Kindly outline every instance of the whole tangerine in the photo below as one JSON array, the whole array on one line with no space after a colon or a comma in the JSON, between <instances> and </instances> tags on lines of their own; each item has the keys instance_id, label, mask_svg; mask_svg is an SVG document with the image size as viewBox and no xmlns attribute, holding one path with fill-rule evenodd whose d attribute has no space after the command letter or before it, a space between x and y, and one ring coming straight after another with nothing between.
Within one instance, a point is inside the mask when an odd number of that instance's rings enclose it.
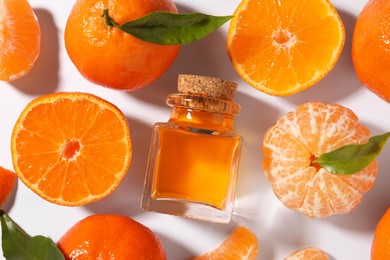
<instances>
[{"instance_id":1,"label":"whole tangerine","mask_svg":"<svg viewBox=\"0 0 390 260\"><path fill-rule=\"evenodd\" d=\"M110 16L118 25L141 17L155 11L165 11L177 13L177 9L174 3L170 0L76 0L68 18L65 30L65 44L68 55L80 73L87 79L96 84L119 90L133 91L143 87L158 79L170 66L176 58L180 50L180 45L160 45L143 41L132 36L115 27L110 28L105 25L105 20L102 16L104 9L108 9Z\"/></svg>"},{"instance_id":2,"label":"whole tangerine","mask_svg":"<svg viewBox=\"0 0 390 260\"><path fill-rule=\"evenodd\" d=\"M17 180L17 176L15 173L0 166L0 208L7 199L7 198L14 188Z\"/></svg>"},{"instance_id":3,"label":"whole tangerine","mask_svg":"<svg viewBox=\"0 0 390 260\"><path fill-rule=\"evenodd\" d=\"M390 76L389 78L390 71L390 1L386 0L370 0L365 6L357 18L352 41L352 61L358 78L365 86L387 102L390 102Z\"/></svg>"},{"instance_id":4,"label":"whole tangerine","mask_svg":"<svg viewBox=\"0 0 390 260\"><path fill-rule=\"evenodd\" d=\"M376 227L372 244L371 253L371 260L379 260L390 259L390 208L389 206L387 210L384 214L379 221Z\"/></svg>"},{"instance_id":5,"label":"whole tangerine","mask_svg":"<svg viewBox=\"0 0 390 260\"><path fill-rule=\"evenodd\" d=\"M86 217L77 223L66 232L60 239L57 244L59 248L67 259L136 259L140 260L153 259L153 260L166 259L165 251L159 239L150 229L138 222L126 216L110 214L97 214Z\"/></svg>"}]
</instances>

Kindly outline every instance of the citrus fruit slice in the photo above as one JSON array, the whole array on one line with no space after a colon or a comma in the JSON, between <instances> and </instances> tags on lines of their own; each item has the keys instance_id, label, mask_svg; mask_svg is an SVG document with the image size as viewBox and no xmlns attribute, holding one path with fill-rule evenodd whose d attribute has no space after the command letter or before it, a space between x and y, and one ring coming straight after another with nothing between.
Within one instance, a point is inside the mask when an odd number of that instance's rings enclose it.
<instances>
[{"instance_id":1,"label":"citrus fruit slice","mask_svg":"<svg viewBox=\"0 0 390 260\"><path fill-rule=\"evenodd\" d=\"M345 41L345 32L343 24L336 10L328 0L314 0L309 2L296 0L282 1L270 1L244 0L238 5L230 24L227 40L227 49L231 62L242 79L255 88L269 94L282 96L295 94L308 88L323 78L335 65L339 57Z\"/></svg>"},{"instance_id":2,"label":"citrus fruit slice","mask_svg":"<svg viewBox=\"0 0 390 260\"><path fill-rule=\"evenodd\" d=\"M282 203L289 208L296 210L309 217L325 217L335 214L342 214L347 213L354 209L361 201L364 193L372 187L376 178L377 170L377 162L375 161L361 171L350 175L339 175L328 172L313 161L318 158L321 154L332 151L342 146L354 143L366 143L370 136L369 130L359 122L357 116L348 108L335 104L326 104L318 102L309 102L299 106L295 111L291 112L279 119L275 125L269 128L264 137L263 144L264 159L263 163L264 173L272 185L273 191Z\"/></svg>"},{"instance_id":3,"label":"citrus fruit slice","mask_svg":"<svg viewBox=\"0 0 390 260\"><path fill-rule=\"evenodd\" d=\"M215 249L202 255L196 257L191 260L229 260L227 259L236 260L242 259L249 260L256 259L258 252L258 242L256 236L249 230L242 226L237 227L225 241Z\"/></svg>"},{"instance_id":4,"label":"citrus fruit slice","mask_svg":"<svg viewBox=\"0 0 390 260\"><path fill-rule=\"evenodd\" d=\"M289 256L286 258L284 259L287 260L326 260L328 259L328 255L324 251L317 248L311 247L310 248L306 248L298 250L294 252Z\"/></svg>"},{"instance_id":5,"label":"citrus fruit slice","mask_svg":"<svg viewBox=\"0 0 390 260\"><path fill-rule=\"evenodd\" d=\"M386 211L381 218L378 223L375 230L374 237L372 244L371 253L371 260L377 260L390 259L390 207L388 207Z\"/></svg>"},{"instance_id":6,"label":"citrus fruit slice","mask_svg":"<svg viewBox=\"0 0 390 260\"><path fill-rule=\"evenodd\" d=\"M0 166L0 209L3 203L4 203L11 192L15 186L16 181L17 177L15 173L6 169Z\"/></svg>"},{"instance_id":7,"label":"citrus fruit slice","mask_svg":"<svg viewBox=\"0 0 390 260\"><path fill-rule=\"evenodd\" d=\"M24 184L44 199L57 204L71 206L83 205L103 198L109 194L117 187L129 168L132 152L131 140L127 122L121 111L112 104L94 95L81 93L56 93L39 97L28 104L19 117L14 127L11 142L12 158L15 171Z\"/></svg>"},{"instance_id":8,"label":"citrus fruit slice","mask_svg":"<svg viewBox=\"0 0 390 260\"><path fill-rule=\"evenodd\" d=\"M131 91L141 88L158 79L170 66L176 58L180 49L179 45L159 45L140 40L126 33L115 27L108 28L105 24L105 19L102 15L105 8L108 8L109 14L118 25L141 17L155 11L167 11L177 13L177 8L171 0L116 0L109 1L97 0L77 0L74 5L68 18L65 30L65 44L68 55L80 73L87 79L93 83L115 89Z\"/></svg>"},{"instance_id":9,"label":"citrus fruit slice","mask_svg":"<svg viewBox=\"0 0 390 260\"><path fill-rule=\"evenodd\" d=\"M40 29L38 21L31 6L27 0L0 0L0 80L5 81L10 81L15 80L23 76L29 72L33 66L40 52Z\"/></svg>"},{"instance_id":10,"label":"citrus fruit slice","mask_svg":"<svg viewBox=\"0 0 390 260\"><path fill-rule=\"evenodd\" d=\"M388 75L390 75L390 48L389 44L390 40L390 2L382 0L370 0L365 6L357 18L352 40L352 60L358 78L365 86L387 102L390 102L390 79Z\"/></svg>"},{"instance_id":11,"label":"citrus fruit slice","mask_svg":"<svg viewBox=\"0 0 390 260\"><path fill-rule=\"evenodd\" d=\"M62 236L57 244L64 255L66 259L137 259L141 260L152 259L159 260L166 259L165 251L159 239L150 229L138 222L128 217L119 215L112 215L96 214L83 219L77 223L72 227Z\"/></svg>"}]
</instances>

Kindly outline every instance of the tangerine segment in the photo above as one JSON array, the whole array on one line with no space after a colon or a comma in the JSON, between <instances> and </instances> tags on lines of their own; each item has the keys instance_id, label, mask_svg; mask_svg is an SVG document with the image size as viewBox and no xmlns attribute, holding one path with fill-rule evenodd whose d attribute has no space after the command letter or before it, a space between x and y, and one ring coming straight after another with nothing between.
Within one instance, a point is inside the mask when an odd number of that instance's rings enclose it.
<instances>
[{"instance_id":1,"label":"tangerine segment","mask_svg":"<svg viewBox=\"0 0 390 260\"><path fill-rule=\"evenodd\" d=\"M31 6L27 0L0 0L0 80L5 81L10 81L15 80L25 75L30 71L40 52L40 29L38 21Z\"/></svg>"},{"instance_id":2,"label":"tangerine segment","mask_svg":"<svg viewBox=\"0 0 390 260\"><path fill-rule=\"evenodd\" d=\"M312 161L324 153L329 152L343 145L354 143L365 143L371 134L366 127L360 124L357 117L351 110L336 104L326 104L318 102L310 102L301 105L294 111L287 114L278 120L276 124L269 129L264 136L263 145L264 160L263 165L264 173L271 184L274 192L279 199L286 207L299 211L309 217L324 217L334 214L340 214L349 212L355 208L361 201L363 194L373 186L377 172L377 162L375 161L358 173L342 176L327 172Z\"/></svg>"},{"instance_id":3,"label":"tangerine segment","mask_svg":"<svg viewBox=\"0 0 390 260\"><path fill-rule=\"evenodd\" d=\"M298 250L294 252L289 256L284 259L286 260L326 260L329 258L328 257L327 253L320 249L312 247L308 247L310 248L306 248Z\"/></svg>"},{"instance_id":4,"label":"tangerine segment","mask_svg":"<svg viewBox=\"0 0 390 260\"><path fill-rule=\"evenodd\" d=\"M249 230L242 226L240 226L235 229L225 241L215 249L202 255L193 258L192 260L237 260L242 259L249 260L256 259L258 252L258 242L256 236Z\"/></svg>"},{"instance_id":5,"label":"tangerine segment","mask_svg":"<svg viewBox=\"0 0 390 260\"><path fill-rule=\"evenodd\" d=\"M242 78L250 85L268 94L282 96L294 94L310 87L323 78L334 66L340 55L345 39L345 32L343 24L336 10L328 0L305 1L291 0L275 1L265 0L261 1L253 0L243 0L237 8L231 21L227 41L227 48L230 59L234 67Z\"/></svg>"},{"instance_id":6,"label":"tangerine segment","mask_svg":"<svg viewBox=\"0 0 390 260\"><path fill-rule=\"evenodd\" d=\"M120 110L112 104L94 95L81 93L57 93L40 97L32 101L21 114L14 128L11 143L13 164L18 176L27 186L44 199L54 203L70 206L83 205L105 197L115 189L129 168L132 152L131 140L127 122Z\"/></svg>"},{"instance_id":7,"label":"tangerine segment","mask_svg":"<svg viewBox=\"0 0 390 260\"><path fill-rule=\"evenodd\" d=\"M1 186L0 193L0 209L3 203L4 203L14 187L16 182L17 177L15 173L4 168L0 166L0 188Z\"/></svg>"}]
</instances>

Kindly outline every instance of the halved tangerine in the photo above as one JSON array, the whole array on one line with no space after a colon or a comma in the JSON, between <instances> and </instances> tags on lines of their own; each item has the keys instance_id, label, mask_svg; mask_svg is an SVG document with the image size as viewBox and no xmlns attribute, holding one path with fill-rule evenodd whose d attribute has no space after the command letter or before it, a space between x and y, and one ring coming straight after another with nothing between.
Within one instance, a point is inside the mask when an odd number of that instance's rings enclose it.
<instances>
[{"instance_id":1,"label":"halved tangerine","mask_svg":"<svg viewBox=\"0 0 390 260\"><path fill-rule=\"evenodd\" d=\"M132 154L132 148L130 134L127 122L122 112L114 105L94 95L81 93L56 93L39 97L28 104L17 121L12 134L11 146L14 169L21 180L32 190L37 194L48 201L62 205L73 206L86 204L106 197L117 187L129 168Z\"/></svg>"},{"instance_id":2,"label":"halved tangerine","mask_svg":"<svg viewBox=\"0 0 390 260\"><path fill-rule=\"evenodd\" d=\"M338 13L329 0L318 0L304 1L294 0L284 1L262 0L242 0L235 12L229 28L227 42L227 50L232 64L241 77L251 86L268 94L282 96L295 94L313 85L323 78L335 65L339 57L345 41L345 30Z\"/></svg>"}]
</instances>

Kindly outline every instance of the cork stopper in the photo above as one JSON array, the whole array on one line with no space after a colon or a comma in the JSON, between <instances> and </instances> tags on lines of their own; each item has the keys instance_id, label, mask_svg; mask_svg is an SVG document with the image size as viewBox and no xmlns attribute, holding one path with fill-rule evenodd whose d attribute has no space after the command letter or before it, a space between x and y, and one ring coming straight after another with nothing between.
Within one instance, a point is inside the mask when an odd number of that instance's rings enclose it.
<instances>
[{"instance_id":1,"label":"cork stopper","mask_svg":"<svg viewBox=\"0 0 390 260\"><path fill-rule=\"evenodd\" d=\"M234 82L212 77L194 75L184 74L178 74L178 89L179 93L186 94L190 94L207 97L211 97L225 100L232 101L235 92L238 84Z\"/></svg>"}]
</instances>

